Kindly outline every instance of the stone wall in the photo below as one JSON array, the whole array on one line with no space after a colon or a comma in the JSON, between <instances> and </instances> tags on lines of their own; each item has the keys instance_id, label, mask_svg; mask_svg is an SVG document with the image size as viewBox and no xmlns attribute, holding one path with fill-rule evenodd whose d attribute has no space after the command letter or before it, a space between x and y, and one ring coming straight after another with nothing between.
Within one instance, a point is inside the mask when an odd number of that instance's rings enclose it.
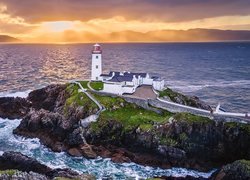
<instances>
[{"instance_id":1,"label":"stone wall","mask_svg":"<svg viewBox=\"0 0 250 180\"><path fill-rule=\"evenodd\" d=\"M185 112L193 114L207 117L211 117L211 114L209 113L204 112L203 110L198 110L197 108L197 110L176 105L170 104L156 100L149 99L148 102L148 104L155 107L164 109L173 113L181 112Z\"/></svg>"}]
</instances>

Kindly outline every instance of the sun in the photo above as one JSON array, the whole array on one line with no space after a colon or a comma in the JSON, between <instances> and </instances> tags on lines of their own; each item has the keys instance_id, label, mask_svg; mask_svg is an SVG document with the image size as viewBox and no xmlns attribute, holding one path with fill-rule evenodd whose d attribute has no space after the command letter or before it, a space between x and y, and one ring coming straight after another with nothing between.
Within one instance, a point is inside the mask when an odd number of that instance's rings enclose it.
<instances>
[{"instance_id":1,"label":"sun","mask_svg":"<svg viewBox=\"0 0 250 180\"><path fill-rule=\"evenodd\" d=\"M56 21L52 22L46 22L42 23L42 26L49 31L56 32L62 32L68 30L70 30L74 28L74 23L70 21Z\"/></svg>"}]
</instances>

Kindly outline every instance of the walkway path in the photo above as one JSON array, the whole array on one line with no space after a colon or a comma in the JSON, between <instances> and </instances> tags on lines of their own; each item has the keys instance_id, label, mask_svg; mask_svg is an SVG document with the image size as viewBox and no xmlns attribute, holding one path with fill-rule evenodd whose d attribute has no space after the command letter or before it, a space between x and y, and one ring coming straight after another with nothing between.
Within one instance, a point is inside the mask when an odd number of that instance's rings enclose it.
<instances>
[{"instance_id":1,"label":"walkway path","mask_svg":"<svg viewBox=\"0 0 250 180\"><path fill-rule=\"evenodd\" d=\"M106 110L105 107L104 107L99 103L97 99L95 99L92 95L87 92L87 89L84 89L80 83L78 82L73 82L76 84L80 87L81 92L85 93L94 103L98 106L99 110L96 114L93 114L81 120L80 121L81 126L86 127L92 122L96 122L99 117L99 116L101 112Z\"/></svg>"}]
</instances>

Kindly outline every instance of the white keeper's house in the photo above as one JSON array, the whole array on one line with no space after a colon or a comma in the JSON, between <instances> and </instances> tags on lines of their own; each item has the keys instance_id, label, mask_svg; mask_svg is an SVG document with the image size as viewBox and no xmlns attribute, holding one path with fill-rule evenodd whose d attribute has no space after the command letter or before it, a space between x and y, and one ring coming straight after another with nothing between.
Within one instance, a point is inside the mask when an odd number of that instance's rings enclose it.
<instances>
[{"instance_id":1,"label":"white keeper's house","mask_svg":"<svg viewBox=\"0 0 250 180\"><path fill-rule=\"evenodd\" d=\"M125 94L133 94L136 90L136 88L143 85L147 85L152 86L153 89L158 90L163 90L164 86L164 80L159 77L152 77L147 73L134 73L126 71L124 72L118 72L112 71L107 74L103 74L102 71L102 50L100 45L99 44L95 44L93 49L92 52L92 62L91 77L91 81L101 81L104 83L103 92L111 93L120 95Z\"/></svg>"}]
</instances>

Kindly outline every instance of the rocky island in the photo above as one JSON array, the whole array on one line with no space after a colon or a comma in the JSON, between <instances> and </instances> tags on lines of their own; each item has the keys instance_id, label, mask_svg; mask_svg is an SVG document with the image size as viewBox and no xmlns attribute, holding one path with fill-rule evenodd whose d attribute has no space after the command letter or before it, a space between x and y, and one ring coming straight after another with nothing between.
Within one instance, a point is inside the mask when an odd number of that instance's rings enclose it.
<instances>
[{"instance_id":1,"label":"rocky island","mask_svg":"<svg viewBox=\"0 0 250 180\"><path fill-rule=\"evenodd\" d=\"M44 88L30 92L27 98L18 98L6 97L0 98L0 117L11 119L22 119L21 123L14 131L15 134L31 138L39 138L42 143L54 151L59 152L64 151L73 156L83 156L87 158L95 158L98 156L111 158L115 162L121 163L126 162L135 162L139 164L163 168L178 167L183 167L203 171L208 171L215 168L218 169L211 178L216 179L228 179L229 176L233 179L249 179L250 139L250 125L236 122L227 122L212 120L208 118L187 113L175 113L165 110L136 102L132 102L130 98L99 93L95 91L88 92L103 105L106 110L100 113L98 120L89 124L85 128L79 124L81 120L99 111L98 106L84 93L78 91L79 87L75 84L68 84L61 85L50 85ZM168 89L164 92L158 93L166 99L204 109L210 110L211 108L196 97L188 97ZM9 166L12 169L24 170ZM2 162L0 157L0 168ZM83 86L87 85L82 83Z\"/></svg>"}]
</instances>

